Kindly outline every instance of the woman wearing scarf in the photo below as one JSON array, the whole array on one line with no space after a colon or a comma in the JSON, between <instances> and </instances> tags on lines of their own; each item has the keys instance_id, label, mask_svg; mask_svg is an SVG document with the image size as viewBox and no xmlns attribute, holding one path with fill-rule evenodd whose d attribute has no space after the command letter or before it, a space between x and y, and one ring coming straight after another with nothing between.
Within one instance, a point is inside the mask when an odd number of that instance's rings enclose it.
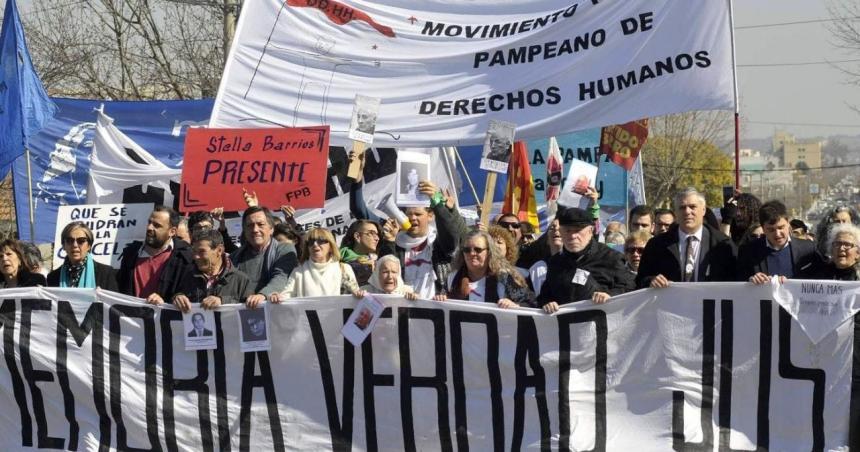
<instances>
[{"instance_id":1,"label":"woman wearing scarf","mask_svg":"<svg viewBox=\"0 0 860 452\"><path fill-rule=\"evenodd\" d=\"M324 228L315 228L308 232L302 251L298 266L292 272L283 291L279 293L272 294L271 300L274 304L290 298L330 296L361 293L351 267L340 262L340 254L332 234Z\"/></svg>"},{"instance_id":2,"label":"woman wearing scarf","mask_svg":"<svg viewBox=\"0 0 860 452\"><path fill-rule=\"evenodd\" d=\"M399 259L393 255L387 255L378 259L371 275L368 280L367 284L362 286L362 290L372 294L393 294L400 295L409 300L416 300L417 296L411 286L406 285L403 281L401 275L401 268ZM360 293L355 295L364 295Z\"/></svg>"},{"instance_id":3,"label":"woman wearing scarf","mask_svg":"<svg viewBox=\"0 0 860 452\"><path fill-rule=\"evenodd\" d=\"M31 273L25 264L24 252L19 241L12 239L8 239L0 243L0 274L2 274L2 280L0 280L0 288L27 287L44 286L46 281L44 276L38 273Z\"/></svg>"},{"instance_id":4,"label":"woman wearing scarf","mask_svg":"<svg viewBox=\"0 0 860 452\"><path fill-rule=\"evenodd\" d=\"M453 272L448 279L448 296L437 296L436 299L441 301L446 298L493 303L502 308L510 308L520 306L532 306L534 302L534 294L530 291L524 278L506 259L493 239L487 232L475 231L467 234L454 258L453 265Z\"/></svg>"},{"instance_id":5,"label":"woman wearing scarf","mask_svg":"<svg viewBox=\"0 0 860 452\"><path fill-rule=\"evenodd\" d=\"M99 287L106 290L114 291L118 290L115 271L112 267L96 262L89 253L94 240L92 231L82 222L75 221L67 225L61 233L62 246L66 256L64 263L58 268L48 274L47 281L49 287L94 288Z\"/></svg>"}]
</instances>

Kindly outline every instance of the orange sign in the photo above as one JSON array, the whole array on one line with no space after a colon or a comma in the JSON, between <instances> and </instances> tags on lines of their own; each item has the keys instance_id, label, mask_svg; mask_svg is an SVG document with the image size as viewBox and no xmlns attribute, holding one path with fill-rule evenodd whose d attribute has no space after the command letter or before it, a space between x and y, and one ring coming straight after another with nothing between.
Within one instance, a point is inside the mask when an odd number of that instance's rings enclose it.
<instances>
[{"instance_id":1,"label":"orange sign","mask_svg":"<svg viewBox=\"0 0 860 452\"><path fill-rule=\"evenodd\" d=\"M226 211L235 211L247 208L243 198L243 189L257 194L260 205L274 210L285 204L298 208L314 208L323 207L325 200L327 167L329 144L329 126L318 127L257 129L219 129L193 128L188 131L185 144L180 207L181 212L207 210L222 206Z\"/></svg>"}]
</instances>

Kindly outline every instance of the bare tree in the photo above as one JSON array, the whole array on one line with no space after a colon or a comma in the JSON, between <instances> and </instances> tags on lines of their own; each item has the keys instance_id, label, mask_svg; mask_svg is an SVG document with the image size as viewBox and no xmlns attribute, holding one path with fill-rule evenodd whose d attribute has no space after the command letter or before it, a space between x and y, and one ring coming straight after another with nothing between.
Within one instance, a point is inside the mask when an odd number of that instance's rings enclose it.
<instances>
[{"instance_id":1,"label":"bare tree","mask_svg":"<svg viewBox=\"0 0 860 452\"><path fill-rule=\"evenodd\" d=\"M39 0L23 15L29 47L45 86L52 95L114 99L183 99L215 96L225 60L224 29L224 9L200 4L192 4L161 0Z\"/></svg>"},{"instance_id":2,"label":"bare tree","mask_svg":"<svg viewBox=\"0 0 860 452\"><path fill-rule=\"evenodd\" d=\"M694 111L692 112L657 117L649 119L649 139L642 150L642 154L646 196L650 203L657 205L666 203L675 192L683 188L682 184L695 180L702 180L699 173L713 172L717 181L721 181L731 174L725 172L726 167L714 168L713 151L724 146L728 141L732 127L732 113L723 111ZM709 187L696 187L703 190ZM721 178L718 173L723 173Z\"/></svg>"},{"instance_id":3,"label":"bare tree","mask_svg":"<svg viewBox=\"0 0 860 452\"><path fill-rule=\"evenodd\" d=\"M860 1L854 0L828 0L827 7L833 21L828 23L828 28L832 33L837 46L848 53L855 54L860 53L860 17ZM860 68L843 65L832 65L845 75L848 82L856 86L860 86ZM851 108L860 114L860 107L852 105Z\"/></svg>"}]
</instances>

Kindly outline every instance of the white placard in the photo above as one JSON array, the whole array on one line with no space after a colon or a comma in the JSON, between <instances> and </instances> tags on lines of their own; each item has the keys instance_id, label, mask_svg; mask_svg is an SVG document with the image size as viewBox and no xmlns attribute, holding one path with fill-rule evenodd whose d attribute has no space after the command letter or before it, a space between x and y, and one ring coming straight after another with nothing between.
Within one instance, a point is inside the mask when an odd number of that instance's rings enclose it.
<instances>
[{"instance_id":1,"label":"white placard","mask_svg":"<svg viewBox=\"0 0 860 452\"><path fill-rule=\"evenodd\" d=\"M362 142L368 145L372 144L381 99L360 95L356 95L353 111L350 123L349 138L353 140Z\"/></svg>"},{"instance_id":2,"label":"white placard","mask_svg":"<svg viewBox=\"0 0 860 452\"><path fill-rule=\"evenodd\" d=\"M58 208L54 245L53 268L57 268L63 263L65 256L61 241L61 232L66 225L73 221L82 221L93 231L94 241L89 253L94 257L95 261L118 268L120 254L125 246L135 240L144 241L147 223L154 206L153 204L98 204L96 205L65 205Z\"/></svg>"},{"instance_id":3,"label":"white placard","mask_svg":"<svg viewBox=\"0 0 860 452\"><path fill-rule=\"evenodd\" d=\"M429 197L419 192L418 187L419 182L423 180L430 180L430 156L426 154L413 152L402 151L398 153L397 161L396 180L398 184L397 194L395 200L397 205L403 207L429 207Z\"/></svg>"},{"instance_id":4,"label":"white placard","mask_svg":"<svg viewBox=\"0 0 860 452\"><path fill-rule=\"evenodd\" d=\"M369 293L359 301L350 317L348 318L341 331L345 338L356 347L361 345L367 337L373 330L384 308L383 304L371 295Z\"/></svg>"},{"instance_id":5,"label":"white placard","mask_svg":"<svg viewBox=\"0 0 860 452\"><path fill-rule=\"evenodd\" d=\"M210 310L206 310L198 306L192 305L191 310L183 315L183 320L185 336L185 350L209 350L217 348L217 330L215 327L214 312Z\"/></svg>"},{"instance_id":6,"label":"white placard","mask_svg":"<svg viewBox=\"0 0 860 452\"><path fill-rule=\"evenodd\" d=\"M480 168L489 171L505 174L507 174L513 147L516 125L512 123L491 120L486 135L480 164Z\"/></svg>"},{"instance_id":7,"label":"white placard","mask_svg":"<svg viewBox=\"0 0 860 452\"><path fill-rule=\"evenodd\" d=\"M578 160L573 160L568 163L568 173L566 178L559 198L558 203L566 207L572 207L587 208L589 202L589 198L585 197L588 187L595 186L598 170L597 166Z\"/></svg>"}]
</instances>

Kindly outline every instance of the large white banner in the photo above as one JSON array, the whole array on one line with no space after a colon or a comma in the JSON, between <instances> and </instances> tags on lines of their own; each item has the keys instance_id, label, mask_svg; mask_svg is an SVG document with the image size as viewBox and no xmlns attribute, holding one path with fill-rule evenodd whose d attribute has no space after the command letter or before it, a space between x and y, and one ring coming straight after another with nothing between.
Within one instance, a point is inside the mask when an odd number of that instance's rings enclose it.
<instances>
[{"instance_id":1,"label":"large white banner","mask_svg":"<svg viewBox=\"0 0 860 452\"><path fill-rule=\"evenodd\" d=\"M225 306L216 313L217 351L185 351L182 316L170 307L160 309L117 294L74 289L11 289L0 292L0 315L5 363L0 370L0 450L35 447L77 450L367 450L502 450L775 450L784 451L845 450L849 436L849 404L859 396L851 388L857 283L809 282L778 289L740 284L678 284L669 289L642 291L621 296L602 306L579 302L550 316L536 310L502 310L482 303L417 301L383 298L386 309L372 334L359 348L345 342L340 329L357 301L350 297L300 299L269 307L271 352L240 353L239 306Z\"/></svg>"},{"instance_id":2,"label":"large white banner","mask_svg":"<svg viewBox=\"0 0 860 452\"><path fill-rule=\"evenodd\" d=\"M506 0L251 0L244 6L209 125L227 127L331 125L333 145L345 144L355 95L360 94L382 99L374 141L375 146L427 146L482 143L491 118L517 124L517 138L540 138L670 113L701 109L733 109L735 104L728 0Z\"/></svg>"}]
</instances>

